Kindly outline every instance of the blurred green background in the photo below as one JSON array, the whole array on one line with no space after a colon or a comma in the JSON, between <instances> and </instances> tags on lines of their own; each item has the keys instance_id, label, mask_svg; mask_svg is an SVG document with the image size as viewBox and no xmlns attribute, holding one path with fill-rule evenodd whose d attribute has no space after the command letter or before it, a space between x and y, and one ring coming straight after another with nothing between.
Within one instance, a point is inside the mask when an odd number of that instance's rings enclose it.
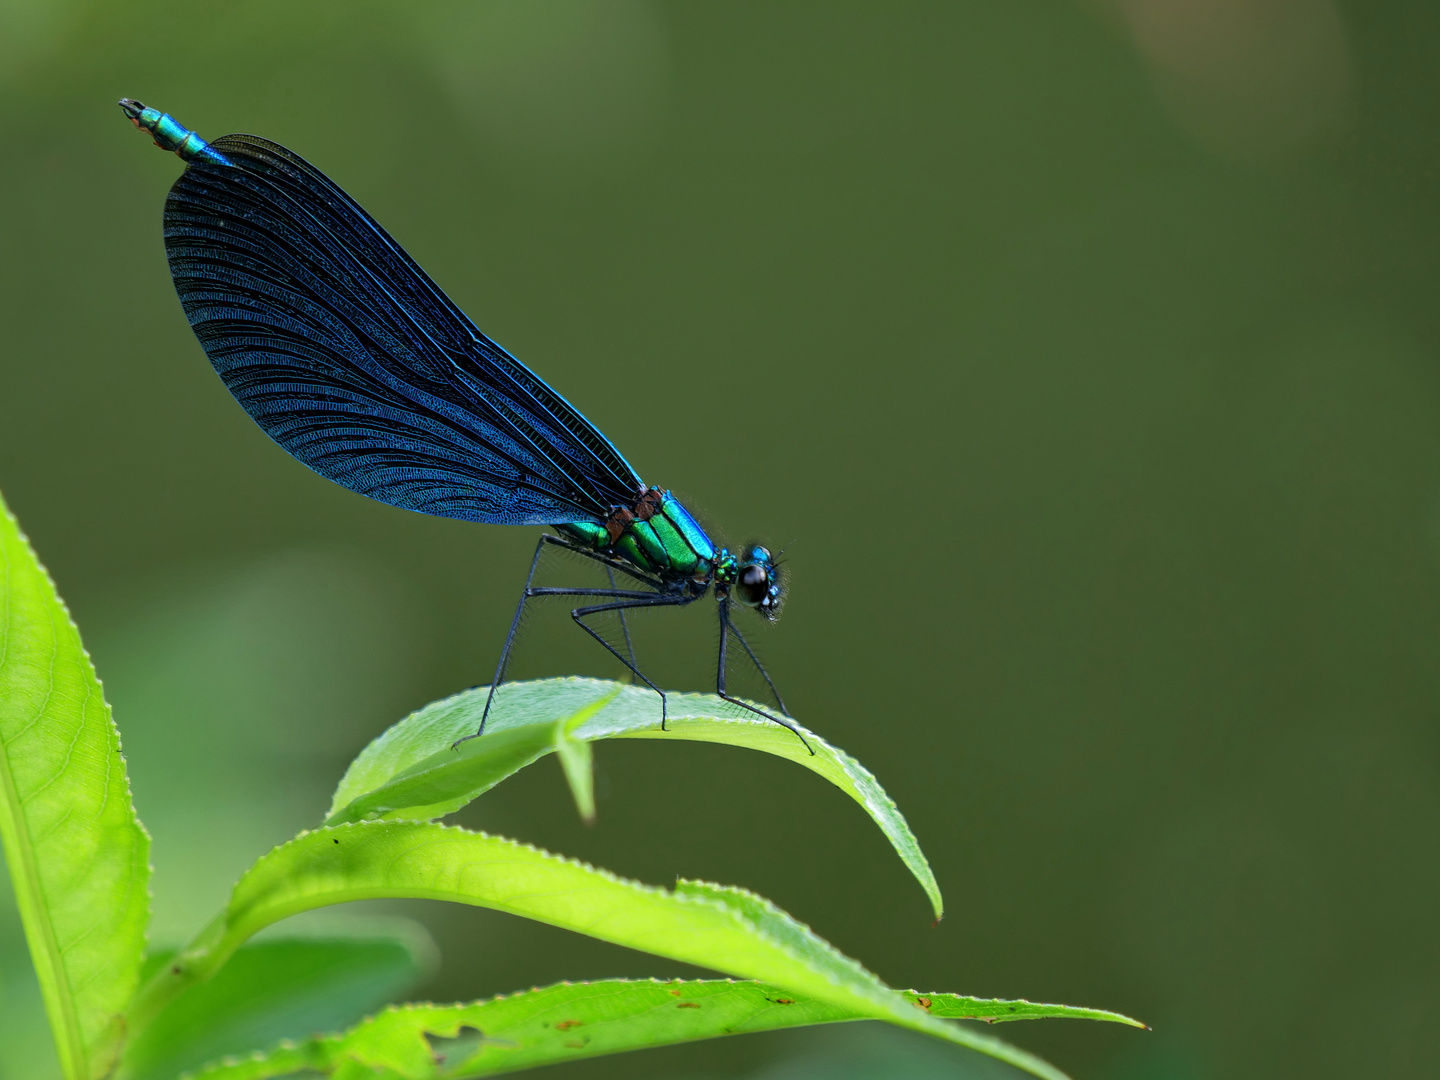
<instances>
[{"instance_id":1,"label":"blurred green background","mask_svg":"<svg viewBox=\"0 0 1440 1080\"><path fill-rule=\"evenodd\" d=\"M347 757L406 710L489 677L536 533L424 518L359 498L314 476L265 439L222 388L185 323L164 263L159 214L179 164L129 128L113 101L136 96L204 133L257 132L287 144L329 173L385 224L472 317L591 416L651 483L675 488L726 541L791 544L792 596L781 623L756 635L796 715L872 768L908 815L947 893L949 917L932 929L921 894L857 806L784 763L698 744L600 746L600 823L584 829L551 761L484 797L461 819L659 884L681 874L748 886L770 897L895 985L1111 1007L1145 1018L1154 1032L1055 1022L1002 1032L1090 1080L1440 1075L1440 443L1440 6L1420 0L1010 0L1006 3L262 2L0 0L0 485L76 613L117 713L141 815L155 836L156 943L193 932L250 859L319 817ZM564 1067L555 1077L1009 1076L944 1049L863 1027L732 1039ZM420 996L460 1000L568 977L673 974L675 965L490 913L415 904L444 957ZM0 931L2 1075L42 1077L50 1067L13 915ZM669 686L708 687L712 612L655 614L644 657ZM530 627L515 674L618 673L556 609Z\"/></svg>"}]
</instances>

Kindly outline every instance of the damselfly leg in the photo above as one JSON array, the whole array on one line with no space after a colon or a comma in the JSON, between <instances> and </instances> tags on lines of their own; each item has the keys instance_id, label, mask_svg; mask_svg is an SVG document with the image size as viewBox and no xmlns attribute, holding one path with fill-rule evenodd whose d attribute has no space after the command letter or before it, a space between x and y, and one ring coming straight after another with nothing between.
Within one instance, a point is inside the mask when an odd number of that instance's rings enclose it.
<instances>
[{"instance_id":1,"label":"damselfly leg","mask_svg":"<svg viewBox=\"0 0 1440 1080\"><path fill-rule=\"evenodd\" d=\"M716 679L718 696L723 699L786 728L796 735L813 757L815 753L798 726L789 717L779 693L765 668L739 630L730 619L729 608L730 601L725 597L718 601L720 625L720 640ZM777 716L730 695L727 691L728 640L731 633L735 636L771 691L782 715Z\"/></svg>"},{"instance_id":2,"label":"damselfly leg","mask_svg":"<svg viewBox=\"0 0 1440 1080\"><path fill-rule=\"evenodd\" d=\"M683 606L693 602L695 597L689 595L673 594L638 600L634 599L576 609L570 612L574 621L619 660L639 679L660 696L662 707L662 731L667 729L667 695L638 669L632 661L627 661L623 655L595 629L584 621L585 617L611 611L621 614L626 610L664 606ZM574 595L573 590L536 591L543 595ZM583 595L597 595L588 592Z\"/></svg>"},{"instance_id":3,"label":"damselfly leg","mask_svg":"<svg viewBox=\"0 0 1440 1080\"><path fill-rule=\"evenodd\" d=\"M629 664L633 671L636 662L636 656L624 611L617 612L625 643L626 651L629 657ZM608 563L604 566L612 589L618 589L616 581L614 567Z\"/></svg>"},{"instance_id":4,"label":"damselfly leg","mask_svg":"<svg viewBox=\"0 0 1440 1080\"><path fill-rule=\"evenodd\" d=\"M506 638L488 694L481 722L475 734L457 741L454 746L483 734L497 691L504 682L509 661L524 615L527 602L541 596L588 596L615 602L576 609L571 613L576 622L618 659L638 678L662 697L662 728L665 715L665 695L637 668L623 611L638 607L671 606L690 602L694 597L666 594L664 583L607 556L578 547L562 538L546 533L538 541L522 594ZM613 587L616 570L644 587L645 591L614 588L534 587L533 581L547 547L556 547L604 565ZM592 627L582 621L586 616L615 610L621 618L629 659L622 655Z\"/></svg>"}]
</instances>

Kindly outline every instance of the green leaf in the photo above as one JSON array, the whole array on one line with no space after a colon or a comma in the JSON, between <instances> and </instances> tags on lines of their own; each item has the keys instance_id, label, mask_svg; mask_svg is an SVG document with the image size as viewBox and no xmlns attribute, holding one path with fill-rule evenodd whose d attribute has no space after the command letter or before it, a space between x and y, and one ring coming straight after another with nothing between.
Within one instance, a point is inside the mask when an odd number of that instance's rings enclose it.
<instances>
[{"instance_id":1,"label":"green leaf","mask_svg":"<svg viewBox=\"0 0 1440 1080\"><path fill-rule=\"evenodd\" d=\"M435 967L435 947L423 928L409 919L346 920L329 933L346 935L274 938L246 944L213 978L172 1002L126 1049L121 1080L166 1080L228 1054L243 1052L283 1039L303 1038L317 1031L338 1030L408 991ZM154 967L173 961L174 953L153 958Z\"/></svg>"},{"instance_id":2,"label":"green leaf","mask_svg":"<svg viewBox=\"0 0 1440 1080\"><path fill-rule=\"evenodd\" d=\"M504 685L483 736L451 746L477 729L489 688L477 688L433 703L397 723L370 744L353 762L337 788L326 825L367 820L430 820L455 811L517 771L556 749L556 727L564 726L573 741L588 742L609 738L658 738L722 743L761 751L793 761L821 775L864 807L926 892L939 919L944 907L934 876L904 817L870 772L847 754L805 729L813 754L788 730L709 694L670 694L668 731L661 731L657 696L647 689L597 679L561 678ZM571 764L566 773L575 782Z\"/></svg>"},{"instance_id":3,"label":"green leaf","mask_svg":"<svg viewBox=\"0 0 1440 1080\"><path fill-rule=\"evenodd\" d=\"M563 718L555 723L554 744L579 814L587 824L593 824L596 817L593 774L593 754L590 741L574 736L578 729L619 695L620 686L614 692L596 700L567 718Z\"/></svg>"},{"instance_id":4,"label":"green leaf","mask_svg":"<svg viewBox=\"0 0 1440 1080\"><path fill-rule=\"evenodd\" d=\"M134 811L117 731L75 625L4 503L0 500L0 836L64 1075L72 1080L101 1077L112 1067L124 1035L123 1012L137 984L148 912L148 839Z\"/></svg>"},{"instance_id":5,"label":"green leaf","mask_svg":"<svg viewBox=\"0 0 1440 1080\"><path fill-rule=\"evenodd\" d=\"M972 1047L1049 1079L1063 1075L1039 1059L988 1036L934 1018L767 901L744 890L696 882L682 882L672 891L640 884L512 841L439 824L395 821L341 825L304 834L264 856L237 883L226 911L143 990L134 1012L139 1024L171 997L211 976L247 938L283 918L327 905L388 896L445 900L508 912L624 946L779 986L858 1016L881 1019Z\"/></svg>"},{"instance_id":6,"label":"green leaf","mask_svg":"<svg viewBox=\"0 0 1440 1080\"><path fill-rule=\"evenodd\" d=\"M264 1080L306 1069L325 1075L383 1074L410 1080L451 1080L492 1075L614 1053L721 1036L862 1019L866 1016L757 981L705 980L616 980L564 983L467 1005L410 1005L389 1009L340 1035L316 1038L300 1046L280 1047L265 1054L203 1070L194 1080ZM975 1007L1003 1007L1016 1003L963 998ZM934 994L930 1000L955 999L954 995ZM1036 1006L1063 1011L1064 1006ZM1072 1015L1071 1010L1048 1015Z\"/></svg>"},{"instance_id":7,"label":"green leaf","mask_svg":"<svg viewBox=\"0 0 1440 1080\"><path fill-rule=\"evenodd\" d=\"M1023 999L986 999L946 993L927 994L915 991L904 991L906 998L933 1016L951 1019L980 1020L989 1023L1052 1018L1085 1019L1114 1022L1148 1030L1147 1024L1113 1011L1052 1004L1033 1003Z\"/></svg>"}]
</instances>

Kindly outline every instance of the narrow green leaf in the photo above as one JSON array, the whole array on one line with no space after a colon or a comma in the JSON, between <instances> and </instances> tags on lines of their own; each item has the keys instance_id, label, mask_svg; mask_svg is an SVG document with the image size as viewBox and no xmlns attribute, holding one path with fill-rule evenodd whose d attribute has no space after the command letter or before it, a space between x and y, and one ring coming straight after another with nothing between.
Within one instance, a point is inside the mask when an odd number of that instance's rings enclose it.
<instances>
[{"instance_id":1,"label":"narrow green leaf","mask_svg":"<svg viewBox=\"0 0 1440 1080\"><path fill-rule=\"evenodd\" d=\"M572 738L562 731L558 731L555 744L556 750L581 819L588 824L593 824L596 819L596 811L593 782L593 752L589 742Z\"/></svg>"},{"instance_id":2,"label":"narrow green leaf","mask_svg":"<svg viewBox=\"0 0 1440 1080\"><path fill-rule=\"evenodd\" d=\"M477 688L428 705L392 726L355 759L336 791L327 824L374 820L429 820L453 812L514 773L556 749L553 733L558 722L578 717L597 702L602 706L576 723L570 737L584 743L609 738L658 738L722 743L757 750L790 760L821 775L864 807L924 889L938 918L944 913L942 899L931 869L902 814L869 771L848 755L806 729L813 756L792 732L709 694L670 694L668 731L661 731L658 699L651 690L596 679L562 678L504 685L483 735L452 748L452 743L473 733L480 721L488 688Z\"/></svg>"},{"instance_id":3,"label":"narrow green leaf","mask_svg":"<svg viewBox=\"0 0 1440 1080\"><path fill-rule=\"evenodd\" d=\"M569 717L556 722L554 739L556 751L581 818L588 824L594 824L596 813L594 793L593 756L590 741L574 737L574 733L619 694L618 686L615 692L596 700Z\"/></svg>"},{"instance_id":4,"label":"narrow green leaf","mask_svg":"<svg viewBox=\"0 0 1440 1080\"><path fill-rule=\"evenodd\" d=\"M137 984L148 912L148 838L134 813L117 731L78 632L50 581L5 505L0 500L0 836L64 1075L72 1080L101 1077L112 1067L124 1035L123 1011Z\"/></svg>"},{"instance_id":5,"label":"narrow green leaf","mask_svg":"<svg viewBox=\"0 0 1440 1080\"><path fill-rule=\"evenodd\" d=\"M325 1076L371 1070L409 1080L456 1080L493 1075L625 1051L721 1036L862 1019L866 1016L762 982L721 980L616 980L564 983L466 1005L409 1005L389 1009L338 1036L327 1036L202 1070L194 1080L265 1080L307 1069Z\"/></svg>"},{"instance_id":6,"label":"narrow green leaf","mask_svg":"<svg viewBox=\"0 0 1440 1080\"><path fill-rule=\"evenodd\" d=\"M138 1024L180 991L211 976L246 939L276 921L309 909L356 900L395 897L446 900L504 911L653 954L784 987L856 1015L885 1020L977 1049L1051 1080L1063 1075L1037 1058L983 1034L936 1019L764 899L742 889L684 881L673 891L644 885L508 840L437 824L395 821L351 824L309 832L263 856L237 884L226 912L146 987L134 1011Z\"/></svg>"},{"instance_id":7,"label":"narrow green leaf","mask_svg":"<svg viewBox=\"0 0 1440 1080\"><path fill-rule=\"evenodd\" d=\"M1021 999L986 999L946 993L923 993L915 991L904 991L905 997L933 1016L950 1019L980 1020L988 1023L1053 1018L1082 1019L1115 1022L1142 1029L1148 1029L1144 1023L1122 1014L1106 1010L1061 1005L1034 1003Z\"/></svg>"},{"instance_id":8,"label":"narrow green leaf","mask_svg":"<svg viewBox=\"0 0 1440 1080\"><path fill-rule=\"evenodd\" d=\"M343 1028L378 1007L394 1001L435 967L435 947L422 926L407 919L344 920L346 936L308 936L277 938L248 943L210 980L175 1000L126 1048L120 1080L168 1080L224 1055L247 1051L273 1042ZM174 959L170 954L153 958L155 968Z\"/></svg>"}]
</instances>

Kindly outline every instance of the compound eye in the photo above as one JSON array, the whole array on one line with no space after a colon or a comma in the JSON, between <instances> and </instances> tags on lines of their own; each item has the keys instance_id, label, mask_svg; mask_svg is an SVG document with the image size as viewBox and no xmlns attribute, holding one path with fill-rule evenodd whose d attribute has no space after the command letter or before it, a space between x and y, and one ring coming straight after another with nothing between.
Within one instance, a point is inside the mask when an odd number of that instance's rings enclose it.
<instances>
[{"instance_id":1,"label":"compound eye","mask_svg":"<svg viewBox=\"0 0 1440 1080\"><path fill-rule=\"evenodd\" d=\"M734 591L739 601L748 606L757 607L768 598L770 585L769 574L765 567L755 564L750 564L742 567L734 587Z\"/></svg>"}]
</instances>

